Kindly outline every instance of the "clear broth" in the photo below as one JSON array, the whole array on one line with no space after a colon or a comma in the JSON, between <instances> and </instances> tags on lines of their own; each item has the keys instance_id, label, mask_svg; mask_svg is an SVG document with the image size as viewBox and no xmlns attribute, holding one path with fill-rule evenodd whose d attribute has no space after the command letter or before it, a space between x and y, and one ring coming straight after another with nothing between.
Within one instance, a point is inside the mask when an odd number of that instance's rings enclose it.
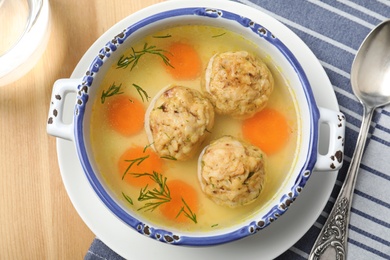
<instances>
[{"instance_id":1,"label":"clear broth","mask_svg":"<svg viewBox=\"0 0 390 260\"><path fill-rule=\"evenodd\" d=\"M168 160L164 160L164 170L162 174L170 180L180 179L193 186L198 193L199 209L195 213L197 217L197 223L190 221L186 223L180 223L164 218L159 212L158 208L152 212L145 212L139 209L144 204L136 200L141 189L132 186L123 181L118 169L118 161L121 155L131 146L145 146L150 145L144 130L135 135L127 137L116 132L109 125L105 116L107 106L100 102L99 94L113 84L126 86L121 91L143 101L132 84L140 85L152 98L163 88L171 84L178 84L200 90L201 78L189 81L177 81L167 72L160 58L155 55L144 55L133 70L118 68L115 61L104 77L93 105L93 110L91 118L90 137L93 154L98 170L102 175L107 185L127 209L134 215L157 226L184 231L204 231L217 230L241 223L255 214L269 203L283 186L295 163L294 159L297 151L298 129L297 107L294 99L294 95L282 73L267 54L263 53L258 47L238 34L219 28L200 25L188 25L167 29L146 37L131 46L135 50L142 49L145 43L164 49L174 41L187 42L194 46L200 56L204 71L210 58L216 53L220 52L245 50L258 56L267 64L275 79L275 88L267 106L275 109L286 116L291 130L291 134L287 145L279 152L267 157L267 175L265 187L257 200L251 204L233 209L217 205L204 195L199 184L197 174L197 156L190 160L183 162ZM204 143L204 147L211 141L223 135L230 135L242 138L241 127L242 121L225 116L216 115L215 125L209 138ZM132 198L133 206L124 198L123 193ZM146 110L151 100L142 103ZM131 48L123 54L128 55L132 52Z\"/></svg>"}]
</instances>

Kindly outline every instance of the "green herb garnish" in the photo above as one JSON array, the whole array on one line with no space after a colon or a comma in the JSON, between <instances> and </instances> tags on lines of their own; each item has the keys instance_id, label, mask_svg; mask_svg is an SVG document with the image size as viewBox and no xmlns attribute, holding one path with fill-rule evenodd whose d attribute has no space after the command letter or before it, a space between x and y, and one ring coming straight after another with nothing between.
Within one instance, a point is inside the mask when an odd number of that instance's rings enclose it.
<instances>
[{"instance_id":1,"label":"green herb garnish","mask_svg":"<svg viewBox=\"0 0 390 260\"><path fill-rule=\"evenodd\" d=\"M211 228L217 227L219 224L214 224L210 226L212 227Z\"/></svg>"},{"instance_id":2,"label":"green herb garnish","mask_svg":"<svg viewBox=\"0 0 390 260\"><path fill-rule=\"evenodd\" d=\"M120 86L115 85L115 81L107 90L108 91L102 91L101 99L101 103L104 104L106 98L116 95L123 94L123 91L122 93L121 88L122 84L118 85Z\"/></svg>"},{"instance_id":3,"label":"green herb garnish","mask_svg":"<svg viewBox=\"0 0 390 260\"><path fill-rule=\"evenodd\" d=\"M124 160L127 162L129 162L129 165L125 171L122 177L122 181L126 175L131 168L136 162L138 167L145 159L149 158L149 155L146 156L134 159L128 160Z\"/></svg>"},{"instance_id":4,"label":"green herb garnish","mask_svg":"<svg viewBox=\"0 0 390 260\"><path fill-rule=\"evenodd\" d=\"M123 192L122 193L123 197L125 198L127 202L129 202L132 206L133 204L133 200L127 195Z\"/></svg>"},{"instance_id":5,"label":"green herb garnish","mask_svg":"<svg viewBox=\"0 0 390 260\"><path fill-rule=\"evenodd\" d=\"M144 206L138 209L139 210L149 211L153 211L158 207L163 204L171 201L170 191L166 183L167 178L162 176L163 175L158 173L153 170L153 174L148 173L132 174L136 177L149 176L156 184L157 182L158 187L151 190L148 189L148 185L140 190L140 195L139 193L138 201L147 201Z\"/></svg>"},{"instance_id":6,"label":"green herb garnish","mask_svg":"<svg viewBox=\"0 0 390 260\"><path fill-rule=\"evenodd\" d=\"M153 143L146 145L143 150L143 152L144 154L146 150L154 144L154 141Z\"/></svg>"},{"instance_id":7,"label":"green herb garnish","mask_svg":"<svg viewBox=\"0 0 390 260\"><path fill-rule=\"evenodd\" d=\"M168 57L163 53L169 53L165 50L161 49L159 49L155 46L150 46L149 47L147 43L145 43L142 50L138 51L134 50L134 48L132 48L132 54L126 57L123 54L120 58L117 63L117 68L127 68L130 64L131 66L131 71L137 65L141 57L146 54L151 54L159 56L167 66L173 67L170 63Z\"/></svg>"},{"instance_id":8,"label":"green herb garnish","mask_svg":"<svg viewBox=\"0 0 390 260\"><path fill-rule=\"evenodd\" d=\"M145 102L144 99L145 96L146 101L149 101L150 96L148 96L147 92L138 85L134 84L132 84L136 89L138 93L141 97L142 101Z\"/></svg>"},{"instance_id":9,"label":"green herb garnish","mask_svg":"<svg viewBox=\"0 0 390 260\"><path fill-rule=\"evenodd\" d=\"M197 223L196 214L194 214L188 205L183 198L181 198L184 205L180 210L176 217L176 218L180 216L179 215L183 213L184 215L195 223Z\"/></svg>"},{"instance_id":10,"label":"green herb garnish","mask_svg":"<svg viewBox=\"0 0 390 260\"><path fill-rule=\"evenodd\" d=\"M166 156L162 156L159 158L165 159L177 161L177 158L173 157L175 156L168 155Z\"/></svg>"},{"instance_id":11,"label":"green herb garnish","mask_svg":"<svg viewBox=\"0 0 390 260\"><path fill-rule=\"evenodd\" d=\"M169 38L173 36L169 34L165 35L158 36L160 35L153 36L153 38Z\"/></svg>"},{"instance_id":12,"label":"green herb garnish","mask_svg":"<svg viewBox=\"0 0 390 260\"><path fill-rule=\"evenodd\" d=\"M226 32L216 35L212 36L212 38L215 38L220 37L226 34Z\"/></svg>"}]
</instances>

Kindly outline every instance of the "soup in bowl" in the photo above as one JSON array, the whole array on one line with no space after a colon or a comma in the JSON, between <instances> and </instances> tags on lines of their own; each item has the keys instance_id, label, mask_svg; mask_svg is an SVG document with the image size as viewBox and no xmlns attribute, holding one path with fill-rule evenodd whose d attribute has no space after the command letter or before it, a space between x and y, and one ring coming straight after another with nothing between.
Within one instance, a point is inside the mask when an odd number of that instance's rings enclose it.
<instances>
[{"instance_id":1,"label":"soup in bowl","mask_svg":"<svg viewBox=\"0 0 390 260\"><path fill-rule=\"evenodd\" d=\"M247 18L238 11L210 8L206 4L179 1L183 4L142 18L124 28L97 53L82 79L60 79L54 85L47 129L49 134L73 141L86 176L96 194L112 213L139 233L169 244L199 246L214 245L234 241L258 232L280 217L297 197L314 170L338 170L342 162L345 119L341 113L317 107L310 85L300 64L288 47L262 25ZM62 121L63 101L68 92L76 92L73 123L67 124ZM318 152L319 128L321 124L329 125L329 150L323 155Z\"/></svg>"}]
</instances>

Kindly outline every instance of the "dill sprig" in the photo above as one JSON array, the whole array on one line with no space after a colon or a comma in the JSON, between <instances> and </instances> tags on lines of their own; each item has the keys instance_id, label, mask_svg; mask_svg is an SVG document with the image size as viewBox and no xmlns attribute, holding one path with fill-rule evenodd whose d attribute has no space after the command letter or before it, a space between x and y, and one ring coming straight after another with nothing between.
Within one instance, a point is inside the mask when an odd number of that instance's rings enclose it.
<instances>
[{"instance_id":1,"label":"dill sprig","mask_svg":"<svg viewBox=\"0 0 390 260\"><path fill-rule=\"evenodd\" d=\"M133 204L133 200L130 198L132 197L130 197L123 192L122 193L123 197L125 198L127 202L129 202L132 206Z\"/></svg>"},{"instance_id":2,"label":"dill sprig","mask_svg":"<svg viewBox=\"0 0 390 260\"><path fill-rule=\"evenodd\" d=\"M147 92L138 85L134 84L132 84L136 89L138 93L141 97L142 101L145 102L144 98L145 96L146 101L149 101L150 96L147 93Z\"/></svg>"},{"instance_id":3,"label":"dill sprig","mask_svg":"<svg viewBox=\"0 0 390 260\"><path fill-rule=\"evenodd\" d=\"M165 35L160 35L162 36L158 35L153 36L153 38L169 38L173 36L171 34L167 34Z\"/></svg>"},{"instance_id":4,"label":"dill sprig","mask_svg":"<svg viewBox=\"0 0 390 260\"><path fill-rule=\"evenodd\" d=\"M140 190L140 195L139 193L138 201L147 201L144 206L143 206L137 210L154 211L158 207L163 204L171 201L170 191L166 183L167 182L167 178L153 170L153 174L147 173L134 173L133 176L138 177L149 176L158 186L157 188L153 188L152 190L148 189L148 185Z\"/></svg>"},{"instance_id":5,"label":"dill sprig","mask_svg":"<svg viewBox=\"0 0 390 260\"><path fill-rule=\"evenodd\" d=\"M132 46L132 52L133 53L128 56L126 56L122 55L119 59L117 63L117 68L126 68L130 65L131 65L131 69L129 70L133 70L134 68L138 63L141 57L146 54L151 54L159 56L167 66L173 67L170 63L168 57L163 53L168 53L168 51L162 49L158 49L155 45L150 46L149 47L147 43L145 43L142 50L138 51L136 51Z\"/></svg>"},{"instance_id":6,"label":"dill sprig","mask_svg":"<svg viewBox=\"0 0 390 260\"><path fill-rule=\"evenodd\" d=\"M143 153L145 153L147 149L153 145L154 143L153 141L152 143L145 145L144 150L143 148Z\"/></svg>"},{"instance_id":7,"label":"dill sprig","mask_svg":"<svg viewBox=\"0 0 390 260\"><path fill-rule=\"evenodd\" d=\"M159 158L166 159L176 161L177 161L177 157L176 159L175 157L170 155L165 155L167 156L162 156Z\"/></svg>"},{"instance_id":8,"label":"dill sprig","mask_svg":"<svg viewBox=\"0 0 390 260\"><path fill-rule=\"evenodd\" d=\"M191 208L188 205L183 198L181 198L184 205L180 210L176 217L176 218L183 213L184 215L185 216L191 220L195 223L197 223L197 221L196 214L192 212Z\"/></svg>"},{"instance_id":9,"label":"dill sprig","mask_svg":"<svg viewBox=\"0 0 390 260\"><path fill-rule=\"evenodd\" d=\"M106 98L116 95L123 94L123 92L121 90L122 84L118 85L120 86L115 85L115 81L107 90L108 91L102 91L101 99L101 103L104 104Z\"/></svg>"},{"instance_id":10,"label":"dill sprig","mask_svg":"<svg viewBox=\"0 0 390 260\"><path fill-rule=\"evenodd\" d=\"M126 175L134 164L135 164L135 162L138 167L145 159L149 158L149 155L145 155L147 156L137 158L135 159L126 160L124 161L129 162L129 165L122 176L122 180L124 179Z\"/></svg>"},{"instance_id":11,"label":"dill sprig","mask_svg":"<svg viewBox=\"0 0 390 260\"><path fill-rule=\"evenodd\" d=\"M226 34L226 32L216 35L213 35L212 38L215 38L220 37Z\"/></svg>"}]
</instances>

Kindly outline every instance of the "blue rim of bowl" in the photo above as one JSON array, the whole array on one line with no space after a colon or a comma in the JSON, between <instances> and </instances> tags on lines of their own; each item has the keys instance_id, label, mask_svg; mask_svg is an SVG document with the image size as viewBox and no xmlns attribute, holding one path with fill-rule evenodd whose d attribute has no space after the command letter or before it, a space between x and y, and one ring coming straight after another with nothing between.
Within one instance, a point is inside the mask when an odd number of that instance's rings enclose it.
<instances>
[{"instance_id":1,"label":"blue rim of bowl","mask_svg":"<svg viewBox=\"0 0 390 260\"><path fill-rule=\"evenodd\" d=\"M301 65L291 51L265 27L243 16L221 9L202 7L193 7L168 10L145 18L129 26L106 44L92 62L78 87L78 91L74 114L74 131L77 153L87 178L97 195L113 214L140 233L156 240L170 244L194 246L207 246L221 244L238 240L258 232L276 220L284 213L299 194L310 176L317 159L317 151L318 129L319 112L308 80ZM198 235L190 236L155 227L136 219L115 202L100 182L94 171L87 153L84 138L84 115L89 95L89 90L96 74L104 63L129 36L146 26L156 22L174 17L189 16L193 15L215 19L225 19L239 23L243 27L251 29L253 33L269 42L279 50L295 70L302 85L308 103L310 118L310 136L307 157L294 183L287 193L280 197L279 205L274 205L268 212L258 219L252 220L233 231L229 231L223 234L206 236Z\"/></svg>"}]
</instances>

